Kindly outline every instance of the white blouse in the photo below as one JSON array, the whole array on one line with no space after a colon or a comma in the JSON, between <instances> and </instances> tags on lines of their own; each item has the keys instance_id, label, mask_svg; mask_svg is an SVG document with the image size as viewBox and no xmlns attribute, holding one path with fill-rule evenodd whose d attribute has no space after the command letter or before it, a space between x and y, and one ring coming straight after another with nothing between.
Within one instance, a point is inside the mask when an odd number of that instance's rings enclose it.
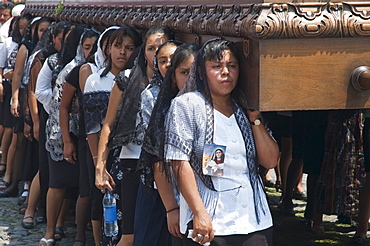
<instances>
[{"instance_id":1,"label":"white blouse","mask_svg":"<svg viewBox=\"0 0 370 246\"><path fill-rule=\"evenodd\" d=\"M11 53L18 45L17 43L13 42L11 37L10 37L6 39L4 43L1 43L0 48L0 66L1 68L5 68L7 64L6 65L7 61L10 57L9 57ZM9 73L8 72L10 71L5 71L4 69L3 74Z\"/></svg>"},{"instance_id":2,"label":"white blouse","mask_svg":"<svg viewBox=\"0 0 370 246\"><path fill-rule=\"evenodd\" d=\"M214 133L213 140L214 144L226 146L225 158L223 171L224 175L220 177L212 176L212 182L216 191L210 189L202 182L197 174L194 175L202 199L207 210L210 215L215 235L219 236L241 234L245 235L258 231L266 229L272 226L272 218L269 209L266 197L264 194L262 182L258 182L258 186L262 207L259 207L260 224L257 223L253 193L252 187L249 178L246 148L244 140L236 119L234 115L227 117L214 109ZM201 160L203 152L204 144L202 141L205 137L206 120L204 116L206 113L205 100L199 92L191 92L178 97L173 101L169 112L166 121L170 123L167 130L168 134L172 132L180 138L186 143L190 143L194 151ZM180 194L180 229L181 233L185 233L187 229L187 225L193 218L193 214L184 197ZM181 160L190 161L190 156L178 147L168 143L165 147L166 155L166 160Z\"/></svg>"},{"instance_id":3,"label":"white blouse","mask_svg":"<svg viewBox=\"0 0 370 246\"><path fill-rule=\"evenodd\" d=\"M213 176L212 179L215 189L218 190L218 200L215 213L212 219L212 224L216 235L249 234L249 233L266 229L272 226L272 218L269 209L266 197L262 195L262 203L264 208L265 214L261 213L261 221L259 225L257 222L254 204L253 193L248 174L248 167L246 157L246 152L243 138L234 115L227 117L214 109L215 125L213 142L218 145L222 145L226 146L224 170L224 175L220 177ZM260 194L264 194L262 186L260 186Z\"/></svg>"},{"instance_id":4,"label":"white blouse","mask_svg":"<svg viewBox=\"0 0 370 246\"><path fill-rule=\"evenodd\" d=\"M36 84L35 93L36 99L41 103L48 114L50 114L50 104L52 97L52 88L51 84L52 74L53 71L50 68L48 64L48 59L46 59L38 75Z\"/></svg>"}]
</instances>

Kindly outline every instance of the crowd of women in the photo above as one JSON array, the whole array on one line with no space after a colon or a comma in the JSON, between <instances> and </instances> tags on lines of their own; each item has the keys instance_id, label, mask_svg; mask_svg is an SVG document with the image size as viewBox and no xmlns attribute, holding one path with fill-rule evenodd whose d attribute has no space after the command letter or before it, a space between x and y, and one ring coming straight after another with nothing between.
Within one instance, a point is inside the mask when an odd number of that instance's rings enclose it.
<instances>
[{"instance_id":1,"label":"crowd of women","mask_svg":"<svg viewBox=\"0 0 370 246\"><path fill-rule=\"evenodd\" d=\"M46 232L38 244L50 246L64 237L63 224L71 203L75 204L75 221L77 228L74 245L85 245L87 225L91 222L95 245L254 245L272 245L272 219L260 174L261 168L270 169L276 167L280 156L289 155L284 152L287 143L284 139L293 137L293 159L286 176L295 178L284 181L281 209L285 215L294 215L292 196L301 162L305 163L305 171L311 175L308 181L308 203L305 216L315 233L324 233L321 214L333 212L337 204L328 205L329 194L337 195L330 184L337 182L329 168L331 164L351 162L353 184L359 180L361 167L360 158L362 149L356 140L363 132L355 130L363 123L360 112L294 112L292 134L282 133L285 123L275 129L280 134L273 134L267 125L274 128L273 121L277 122L278 118L261 117L260 112L249 108L243 93L239 87L241 82L239 54L234 43L222 38L208 40L201 48L197 44L177 42L174 33L166 27L153 27L145 32L127 26L121 27L115 26L97 30L87 25L36 17L25 14L11 21L8 38L0 46L0 61L1 141L2 155L0 170L4 176L0 184L0 197L19 196L18 183L20 176L25 185L19 200L24 217L21 223L24 228L31 229L38 223L47 223ZM117 202L118 235L110 237L103 234L103 196L108 190L114 194ZM368 224L355 235L359 240L363 239ZM350 209L344 206L341 210L345 215ZM339 177L344 168L337 171ZM318 186L322 193L315 192ZM369 216L365 208L364 217ZM333 162L331 156L338 157ZM351 189L358 192L357 186ZM338 132L344 133L336 138Z\"/></svg>"},{"instance_id":2,"label":"crowd of women","mask_svg":"<svg viewBox=\"0 0 370 246\"><path fill-rule=\"evenodd\" d=\"M85 245L87 225L91 222L95 245L228 245L272 245L272 220L262 182L258 172L258 164L268 169L276 166L279 154L278 147L270 132L261 121L260 112L249 109L239 86L239 57L234 43L220 38L207 41L203 46L176 41L174 33L166 27L153 27L144 33L129 26L120 27L114 26L97 30L87 25L63 21L57 23L51 19L24 14L11 21L8 38L0 46L0 91L2 136L1 140L2 156L0 170L4 176L0 184L0 197L18 196L19 176L24 182L24 190L18 200L24 215L22 226L30 230L37 223L47 223L45 234L38 244L50 246L64 237L63 224L71 202L75 203L75 221L77 228L74 245ZM108 238L102 231L103 217L102 197L108 190L113 193L117 201L118 234Z\"/></svg>"}]
</instances>

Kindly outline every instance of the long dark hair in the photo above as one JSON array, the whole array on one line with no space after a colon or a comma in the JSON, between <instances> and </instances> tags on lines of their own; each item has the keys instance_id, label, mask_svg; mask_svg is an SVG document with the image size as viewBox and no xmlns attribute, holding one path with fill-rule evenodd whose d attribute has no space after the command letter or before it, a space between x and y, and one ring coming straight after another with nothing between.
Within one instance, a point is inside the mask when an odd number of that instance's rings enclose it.
<instances>
[{"instance_id":1,"label":"long dark hair","mask_svg":"<svg viewBox=\"0 0 370 246\"><path fill-rule=\"evenodd\" d=\"M213 105L211 97L206 74L205 63L207 61L219 61L223 56L223 51L229 50L234 56L240 65L240 59L235 43L227 40L218 38L210 40L203 45L203 47L198 54L195 60L196 68L194 65L190 72L189 79L180 93L181 94L192 91L199 91L210 104ZM244 108L247 108L246 100L243 94L239 88L240 83L239 80L232 93L232 97L238 104Z\"/></svg>"},{"instance_id":2,"label":"long dark hair","mask_svg":"<svg viewBox=\"0 0 370 246\"><path fill-rule=\"evenodd\" d=\"M63 44L63 45L60 57L58 61L58 66L64 67L66 65L73 59L76 55L77 48L80 42L80 38L83 33L88 26L84 24L81 24L76 26L72 29L67 38Z\"/></svg>"},{"instance_id":3,"label":"long dark hair","mask_svg":"<svg viewBox=\"0 0 370 246\"><path fill-rule=\"evenodd\" d=\"M25 14L20 17L17 17L15 18L14 29L13 28L10 36L12 37L12 40L18 44L23 40L23 35L20 33L19 28L20 23L19 25L20 20L25 19L29 21L29 23L32 19L32 15L28 13Z\"/></svg>"},{"instance_id":4,"label":"long dark hair","mask_svg":"<svg viewBox=\"0 0 370 246\"><path fill-rule=\"evenodd\" d=\"M171 64L167 71L164 79L155 105L145 134L143 145L138 164L138 169L140 170L141 182L147 187L152 187L154 179L153 172L153 163L158 161L162 162L164 159L164 122L172 100L176 96L179 91L174 81L175 71L180 65L185 60L195 56L199 50L199 46L195 44L182 44L175 51L171 59ZM165 171L167 177L170 177L170 170L165 165L161 165L162 172Z\"/></svg>"},{"instance_id":5,"label":"long dark hair","mask_svg":"<svg viewBox=\"0 0 370 246\"><path fill-rule=\"evenodd\" d=\"M35 27L33 35L31 38L33 43L36 45L39 40L38 33L39 29L39 25L42 23L43 23L47 22L51 24L54 20L48 17L43 17L37 21L36 22L34 27ZM32 26L29 27L32 29Z\"/></svg>"},{"instance_id":6,"label":"long dark hair","mask_svg":"<svg viewBox=\"0 0 370 246\"><path fill-rule=\"evenodd\" d=\"M107 56L106 62L107 66L106 67L100 76L103 77L107 75L111 69L112 67L112 62L110 54L107 54L106 50L115 42L118 43L122 43L124 38L127 37L131 38L134 42L135 48L139 47L142 43L142 40L138 32L133 28L129 26L125 26L116 30L111 34L107 43L107 45L103 50Z\"/></svg>"},{"instance_id":7,"label":"long dark hair","mask_svg":"<svg viewBox=\"0 0 370 246\"><path fill-rule=\"evenodd\" d=\"M81 45L83 45L84 41L88 38L99 37L99 33L96 30L92 29L87 29L83 34L82 38L81 39ZM94 42L93 46L88 55L86 58L86 62L90 62L90 61L94 62L94 54L97 50L98 45L96 40L96 42Z\"/></svg>"},{"instance_id":8,"label":"long dark hair","mask_svg":"<svg viewBox=\"0 0 370 246\"><path fill-rule=\"evenodd\" d=\"M44 32L41 38L35 48L33 52L37 52L40 48L41 50L37 55L37 56L40 60L43 63L46 59L46 58L53 54L57 53L57 51L54 46L53 42L53 38L56 38L61 32L62 34L64 30L67 26L71 25L71 23L66 21L61 21L63 22L54 23Z\"/></svg>"}]
</instances>

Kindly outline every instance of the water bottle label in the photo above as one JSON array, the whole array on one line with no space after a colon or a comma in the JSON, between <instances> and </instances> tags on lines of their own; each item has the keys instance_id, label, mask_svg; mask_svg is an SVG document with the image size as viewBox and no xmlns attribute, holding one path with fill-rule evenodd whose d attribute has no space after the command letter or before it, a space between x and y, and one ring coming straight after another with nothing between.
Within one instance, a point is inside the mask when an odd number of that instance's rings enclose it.
<instances>
[{"instance_id":1,"label":"water bottle label","mask_svg":"<svg viewBox=\"0 0 370 246\"><path fill-rule=\"evenodd\" d=\"M114 206L106 206L108 207L104 207L104 217L105 221L109 222L113 222L117 220L116 207Z\"/></svg>"}]
</instances>

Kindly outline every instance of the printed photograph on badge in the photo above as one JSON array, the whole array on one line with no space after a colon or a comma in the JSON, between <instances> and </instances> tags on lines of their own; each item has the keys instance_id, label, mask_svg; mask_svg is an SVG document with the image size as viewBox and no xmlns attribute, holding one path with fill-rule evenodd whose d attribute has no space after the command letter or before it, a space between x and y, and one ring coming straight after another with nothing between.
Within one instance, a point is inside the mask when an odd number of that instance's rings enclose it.
<instances>
[{"instance_id":1,"label":"printed photograph on badge","mask_svg":"<svg viewBox=\"0 0 370 246\"><path fill-rule=\"evenodd\" d=\"M203 168L203 173L204 175L217 176L223 176L224 162L226 150L226 146L213 144L205 144L203 154L203 160L202 164Z\"/></svg>"}]
</instances>

